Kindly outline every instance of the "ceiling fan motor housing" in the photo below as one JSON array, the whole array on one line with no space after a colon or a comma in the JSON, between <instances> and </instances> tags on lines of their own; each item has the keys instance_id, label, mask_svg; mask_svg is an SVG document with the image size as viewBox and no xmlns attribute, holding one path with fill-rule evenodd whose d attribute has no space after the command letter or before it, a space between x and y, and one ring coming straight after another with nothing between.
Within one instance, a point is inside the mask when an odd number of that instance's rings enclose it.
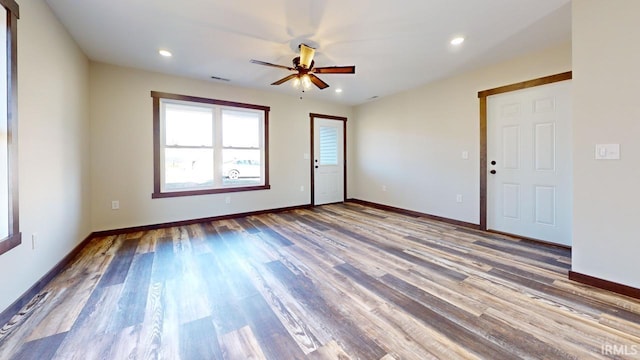
<instances>
[{"instance_id":1,"label":"ceiling fan motor housing","mask_svg":"<svg viewBox=\"0 0 640 360\"><path fill-rule=\"evenodd\" d=\"M300 57L298 56L299 57L295 57L292 62L293 62L294 68L299 71L306 69L307 70L311 70L314 66L315 62L316 61L312 60L309 67L307 68L302 64L300 64Z\"/></svg>"}]
</instances>

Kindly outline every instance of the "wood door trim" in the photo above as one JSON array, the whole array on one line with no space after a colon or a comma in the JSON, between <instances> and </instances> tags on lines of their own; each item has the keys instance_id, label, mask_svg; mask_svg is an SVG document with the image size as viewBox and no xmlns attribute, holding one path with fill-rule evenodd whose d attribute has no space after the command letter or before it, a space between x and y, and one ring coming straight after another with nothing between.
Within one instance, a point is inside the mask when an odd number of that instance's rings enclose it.
<instances>
[{"instance_id":1,"label":"wood door trim","mask_svg":"<svg viewBox=\"0 0 640 360\"><path fill-rule=\"evenodd\" d=\"M503 93L515 91L524 89L543 85L572 79L572 71L566 72L548 76L530 80L508 85L486 90L478 92L478 97L481 98Z\"/></svg>"},{"instance_id":2,"label":"wood door trim","mask_svg":"<svg viewBox=\"0 0 640 360\"><path fill-rule=\"evenodd\" d=\"M487 97L490 96L529 88L553 83L572 79L572 71L566 72L503 86L478 92L480 115L479 113L480 125L480 230L487 230Z\"/></svg>"},{"instance_id":3,"label":"wood door trim","mask_svg":"<svg viewBox=\"0 0 640 360\"><path fill-rule=\"evenodd\" d=\"M315 158L314 149L314 122L315 118L320 118L325 119L343 121L343 203L347 198L347 126L346 128L347 117L336 116L316 113L309 113L310 119L310 193L311 197L310 200L311 206L315 206L315 178L314 163L313 159Z\"/></svg>"}]
</instances>

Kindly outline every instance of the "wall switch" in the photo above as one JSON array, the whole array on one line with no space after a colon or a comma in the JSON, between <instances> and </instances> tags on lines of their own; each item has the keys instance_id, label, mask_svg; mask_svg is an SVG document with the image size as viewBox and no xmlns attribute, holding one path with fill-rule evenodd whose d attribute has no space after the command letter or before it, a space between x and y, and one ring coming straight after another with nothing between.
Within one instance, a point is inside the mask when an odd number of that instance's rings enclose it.
<instances>
[{"instance_id":1,"label":"wall switch","mask_svg":"<svg viewBox=\"0 0 640 360\"><path fill-rule=\"evenodd\" d=\"M307 160L310 159L310 154L308 153L304 153L303 155L303 159Z\"/></svg>"},{"instance_id":2,"label":"wall switch","mask_svg":"<svg viewBox=\"0 0 640 360\"><path fill-rule=\"evenodd\" d=\"M33 233L32 236L32 250L35 250L36 249L36 245L37 237L38 237L37 233Z\"/></svg>"},{"instance_id":3,"label":"wall switch","mask_svg":"<svg viewBox=\"0 0 640 360\"><path fill-rule=\"evenodd\" d=\"M458 203L462 203L463 201L463 196L461 194L457 194L456 197L456 202Z\"/></svg>"},{"instance_id":4,"label":"wall switch","mask_svg":"<svg viewBox=\"0 0 640 360\"><path fill-rule=\"evenodd\" d=\"M595 159L600 160L615 160L620 159L620 144L596 144L595 149Z\"/></svg>"},{"instance_id":5,"label":"wall switch","mask_svg":"<svg viewBox=\"0 0 640 360\"><path fill-rule=\"evenodd\" d=\"M304 186L300 186L300 191L303 192L304 192L305 188Z\"/></svg>"},{"instance_id":6,"label":"wall switch","mask_svg":"<svg viewBox=\"0 0 640 360\"><path fill-rule=\"evenodd\" d=\"M117 200L115 200L111 202L111 209L114 210L118 210L120 208L119 201Z\"/></svg>"},{"instance_id":7,"label":"wall switch","mask_svg":"<svg viewBox=\"0 0 640 360\"><path fill-rule=\"evenodd\" d=\"M386 185L382 185L382 191L385 192L387 191L387 186Z\"/></svg>"},{"instance_id":8,"label":"wall switch","mask_svg":"<svg viewBox=\"0 0 640 360\"><path fill-rule=\"evenodd\" d=\"M226 198L225 196L225 202L226 204L230 204L231 203L231 199L228 195Z\"/></svg>"},{"instance_id":9,"label":"wall switch","mask_svg":"<svg viewBox=\"0 0 640 360\"><path fill-rule=\"evenodd\" d=\"M462 153L461 158L465 160L468 160L469 158L469 152L465 150L466 151L462 151Z\"/></svg>"}]
</instances>

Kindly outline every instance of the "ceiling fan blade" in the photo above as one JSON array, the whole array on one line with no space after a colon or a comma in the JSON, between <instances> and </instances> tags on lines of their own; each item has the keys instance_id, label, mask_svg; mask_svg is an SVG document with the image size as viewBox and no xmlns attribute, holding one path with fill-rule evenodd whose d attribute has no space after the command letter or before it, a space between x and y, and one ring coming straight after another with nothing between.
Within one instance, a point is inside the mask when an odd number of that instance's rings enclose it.
<instances>
[{"instance_id":1,"label":"ceiling fan blade","mask_svg":"<svg viewBox=\"0 0 640 360\"><path fill-rule=\"evenodd\" d=\"M250 62L256 64L268 66L285 69L293 71L295 71L295 69L291 67L280 65L270 63L262 61L252 59Z\"/></svg>"},{"instance_id":2,"label":"ceiling fan blade","mask_svg":"<svg viewBox=\"0 0 640 360\"><path fill-rule=\"evenodd\" d=\"M297 74L292 74L279 80L271 84L272 85L279 85L292 79L297 77L299 75Z\"/></svg>"},{"instance_id":3,"label":"ceiling fan blade","mask_svg":"<svg viewBox=\"0 0 640 360\"><path fill-rule=\"evenodd\" d=\"M312 83L317 86L321 90L326 88L330 86L322 80L316 76L312 74L308 74L309 77Z\"/></svg>"},{"instance_id":4,"label":"ceiling fan blade","mask_svg":"<svg viewBox=\"0 0 640 360\"><path fill-rule=\"evenodd\" d=\"M354 74L355 72L355 65L353 66L338 66L324 67L315 68L311 71L315 73L330 74Z\"/></svg>"}]
</instances>

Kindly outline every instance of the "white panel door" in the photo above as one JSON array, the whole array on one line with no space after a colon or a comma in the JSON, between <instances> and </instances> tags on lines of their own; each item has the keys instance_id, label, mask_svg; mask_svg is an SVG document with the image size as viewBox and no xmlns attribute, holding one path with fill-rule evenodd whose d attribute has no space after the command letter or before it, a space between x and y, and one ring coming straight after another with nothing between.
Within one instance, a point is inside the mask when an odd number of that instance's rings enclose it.
<instances>
[{"instance_id":1,"label":"white panel door","mask_svg":"<svg viewBox=\"0 0 640 360\"><path fill-rule=\"evenodd\" d=\"M314 121L314 205L317 205L340 202L344 202L344 121L320 118L316 117Z\"/></svg>"},{"instance_id":2,"label":"white panel door","mask_svg":"<svg viewBox=\"0 0 640 360\"><path fill-rule=\"evenodd\" d=\"M546 85L490 96L487 100L487 159L488 163L487 188L487 229L493 230L560 244L571 245L572 233L572 201L571 106L570 98L571 81L563 81Z\"/></svg>"}]
</instances>

